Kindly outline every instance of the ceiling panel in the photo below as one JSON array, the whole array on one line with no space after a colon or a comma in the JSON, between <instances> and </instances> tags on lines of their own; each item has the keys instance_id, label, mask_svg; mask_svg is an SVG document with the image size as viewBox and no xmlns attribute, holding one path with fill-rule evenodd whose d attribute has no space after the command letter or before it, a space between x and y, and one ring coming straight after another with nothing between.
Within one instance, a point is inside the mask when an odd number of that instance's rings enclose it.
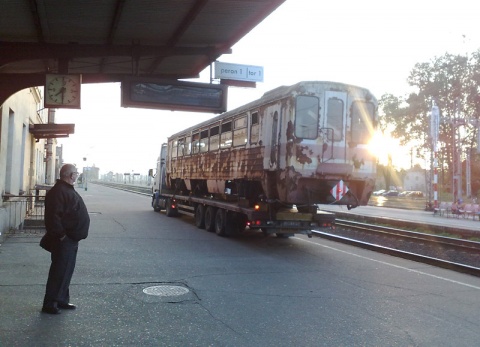
<instances>
[{"instance_id":1,"label":"ceiling panel","mask_svg":"<svg viewBox=\"0 0 480 347\"><path fill-rule=\"evenodd\" d=\"M70 1L64 0L1 0L0 11L0 104L14 92L27 87L41 84L46 73L81 73L83 83L120 81L127 75L175 79L194 78L220 56L232 52L230 48L286 0L93 0Z\"/></svg>"}]
</instances>

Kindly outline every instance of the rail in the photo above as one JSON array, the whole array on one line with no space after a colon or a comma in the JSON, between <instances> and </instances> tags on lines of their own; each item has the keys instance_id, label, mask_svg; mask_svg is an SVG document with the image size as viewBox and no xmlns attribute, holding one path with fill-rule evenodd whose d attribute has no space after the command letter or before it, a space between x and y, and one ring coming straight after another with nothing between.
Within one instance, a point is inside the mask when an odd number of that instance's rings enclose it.
<instances>
[{"instance_id":1,"label":"rail","mask_svg":"<svg viewBox=\"0 0 480 347\"><path fill-rule=\"evenodd\" d=\"M102 181L93 181L89 183L91 183L117 189L126 191L143 195L146 195L151 196L152 194L152 188L151 186L147 186L129 185L121 183L106 182Z\"/></svg>"},{"instance_id":2,"label":"rail","mask_svg":"<svg viewBox=\"0 0 480 347\"><path fill-rule=\"evenodd\" d=\"M3 203L8 216L8 229L7 234L14 234L18 232L40 232L44 231L44 206L45 196L39 195L3 195Z\"/></svg>"},{"instance_id":3,"label":"rail","mask_svg":"<svg viewBox=\"0 0 480 347\"><path fill-rule=\"evenodd\" d=\"M480 243L477 242L421 233L394 228L380 226L337 219L335 233L331 233L315 231L314 235L339 242L345 243L375 251L424 263L480 277Z\"/></svg>"}]
</instances>

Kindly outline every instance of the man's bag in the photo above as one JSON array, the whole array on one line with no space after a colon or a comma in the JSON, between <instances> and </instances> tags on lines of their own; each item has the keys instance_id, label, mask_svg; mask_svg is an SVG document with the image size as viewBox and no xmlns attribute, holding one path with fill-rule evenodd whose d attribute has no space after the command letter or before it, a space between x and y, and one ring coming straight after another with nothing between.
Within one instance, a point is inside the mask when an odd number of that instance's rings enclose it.
<instances>
[{"instance_id":1,"label":"man's bag","mask_svg":"<svg viewBox=\"0 0 480 347\"><path fill-rule=\"evenodd\" d=\"M49 252L51 252L55 246L55 245L58 241L57 238L51 236L47 233L41 238L40 242L40 246L44 249Z\"/></svg>"}]
</instances>

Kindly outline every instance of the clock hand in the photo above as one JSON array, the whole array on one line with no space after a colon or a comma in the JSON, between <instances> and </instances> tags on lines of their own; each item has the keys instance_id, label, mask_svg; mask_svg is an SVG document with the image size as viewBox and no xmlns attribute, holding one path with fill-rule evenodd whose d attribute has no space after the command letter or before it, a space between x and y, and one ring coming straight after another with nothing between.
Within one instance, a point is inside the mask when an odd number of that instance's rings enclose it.
<instances>
[{"instance_id":1,"label":"clock hand","mask_svg":"<svg viewBox=\"0 0 480 347\"><path fill-rule=\"evenodd\" d=\"M62 87L61 91L62 89L62 105L64 102L64 100L66 88L64 87Z\"/></svg>"},{"instance_id":2,"label":"clock hand","mask_svg":"<svg viewBox=\"0 0 480 347\"><path fill-rule=\"evenodd\" d=\"M66 89L65 84L66 86L66 81L64 76L62 79L62 86L60 90L61 92L62 100L62 104L64 104L64 98Z\"/></svg>"},{"instance_id":3,"label":"clock hand","mask_svg":"<svg viewBox=\"0 0 480 347\"><path fill-rule=\"evenodd\" d=\"M65 91L65 87L61 87L59 91L54 95L57 96L60 94L62 94L62 96Z\"/></svg>"}]
</instances>

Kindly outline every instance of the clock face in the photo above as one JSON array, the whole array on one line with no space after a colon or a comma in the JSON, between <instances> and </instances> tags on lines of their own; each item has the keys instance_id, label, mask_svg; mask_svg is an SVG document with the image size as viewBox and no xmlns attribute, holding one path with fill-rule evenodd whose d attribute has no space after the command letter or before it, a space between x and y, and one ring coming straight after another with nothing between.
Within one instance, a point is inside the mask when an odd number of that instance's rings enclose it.
<instances>
[{"instance_id":1,"label":"clock face","mask_svg":"<svg viewBox=\"0 0 480 347\"><path fill-rule=\"evenodd\" d=\"M80 108L81 75L70 75L50 74L46 74L45 95L45 107L56 108Z\"/></svg>"}]
</instances>

